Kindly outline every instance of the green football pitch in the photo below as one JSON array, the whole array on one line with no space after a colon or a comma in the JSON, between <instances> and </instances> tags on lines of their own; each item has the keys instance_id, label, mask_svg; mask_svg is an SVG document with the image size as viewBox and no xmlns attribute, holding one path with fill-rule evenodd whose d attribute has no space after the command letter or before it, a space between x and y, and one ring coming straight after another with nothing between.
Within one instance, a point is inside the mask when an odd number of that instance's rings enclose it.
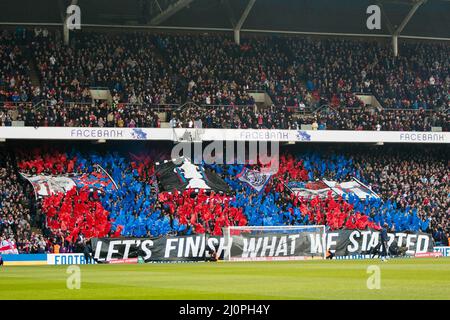
<instances>
[{"instance_id":1,"label":"green football pitch","mask_svg":"<svg viewBox=\"0 0 450 320\"><path fill-rule=\"evenodd\" d=\"M68 277L67 266L16 266L0 267L0 299L445 299L450 300L450 258L424 259L394 259L384 262L377 260L343 260L321 261L271 262L246 262L232 263L228 262L208 263L111 265L80 265L80 289L68 289L67 284ZM378 266L380 273L380 289L367 289L368 278L375 275L368 272L368 266ZM375 284L370 278L369 283Z\"/></svg>"}]
</instances>

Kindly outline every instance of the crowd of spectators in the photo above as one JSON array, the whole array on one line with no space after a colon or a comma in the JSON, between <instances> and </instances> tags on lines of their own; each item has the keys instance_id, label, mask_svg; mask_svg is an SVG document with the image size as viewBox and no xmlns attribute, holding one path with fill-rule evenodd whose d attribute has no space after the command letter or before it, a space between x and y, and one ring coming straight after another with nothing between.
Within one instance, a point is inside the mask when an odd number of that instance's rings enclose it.
<instances>
[{"instance_id":1,"label":"crowd of spectators","mask_svg":"<svg viewBox=\"0 0 450 320\"><path fill-rule=\"evenodd\" d=\"M414 216L420 219L419 229L431 232L435 235L435 240L447 243L450 231L450 172L449 151L444 147L433 148L420 146L399 147L399 146L383 147L384 148L375 147L371 149L366 147L355 147L350 150L343 147L336 150L309 152L299 154L295 151L297 161L305 171L295 170L303 181L308 173L307 180L312 181L323 178L339 181L347 181L354 177L370 185L383 201L378 206L376 211L382 213L384 218L381 223L387 222L391 228L398 231L402 222L398 218L395 224L395 216L400 217L407 212L409 217ZM370 215L373 208L365 209L360 210ZM286 176L294 176L291 171ZM287 169L293 165L284 165ZM409 224L413 220L403 221ZM407 229L414 229L410 224ZM388 219L389 215L393 219Z\"/></svg>"},{"instance_id":2,"label":"crowd of spectators","mask_svg":"<svg viewBox=\"0 0 450 320\"><path fill-rule=\"evenodd\" d=\"M268 108L259 109L255 106L219 106L215 107L205 106L190 106L170 113L169 127L196 128L213 128L254 129L299 129L299 122L293 117L293 111L285 107L278 107L272 106Z\"/></svg>"},{"instance_id":3,"label":"crowd of spectators","mask_svg":"<svg viewBox=\"0 0 450 320\"><path fill-rule=\"evenodd\" d=\"M328 108L319 112L314 115L307 115L298 120L296 124L311 124L313 130L349 130L406 131L431 131L433 127L441 127L442 131L450 131L450 112L446 111L439 111L431 112L424 110L405 110L407 109L395 110L390 109L381 111L370 108L363 108L353 109L341 107L335 108Z\"/></svg>"},{"instance_id":4,"label":"crowd of spectators","mask_svg":"<svg viewBox=\"0 0 450 320\"><path fill-rule=\"evenodd\" d=\"M349 130L416 131L431 131L432 127L441 127L442 131L450 131L450 113L446 111L431 112L423 110L378 110L371 108L360 108L354 109L342 107L324 109L314 114L303 114L297 115L293 108L282 106L278 107L258 108L254 106L219 106L214 108L205 106L186 107L186 108L169 113L171 121L169 123L169 127L200 128L267 129L285 129L294 130L301 129L303 125L308 125L313 130Z\"/></svg>"},{"instance_id":5,"label":"crowd of spectators","mask_svg":"<svg viewBox=\"0 0 450 320\"><path fill-rule=\"evenodd\" d=\"M15 166L15 161L9 150L0 150L0 245L4 252L35 253L45 252L47 248L47 242L43 235L32 230L33 220L30 203L31 195L20 178Z\"/></svg>"},{"instance_id":6,"label":"crowd of spectators","mask_svg":"<svg viewBox=\"0 0 450 320\"><path fill-rule=\"evenodd\" d=\"M84 32L74 33L70 45L63 45L59 32L37 29L20 32L3 31L0 37L1 49L0 101L4 102L0 110L0 125L10 125L13 120L25 121L26 125L41 126L159 126L153 106L158 105L182 105L186 100L202 107L181 108L174 116L180 126L188 126L194 118L200 118L206 127L261 128L294 128L304 124L319 124L320 128L380 130L429 130L433 125L448 130L449 89L450 85L449 64L450 47L444 43L404 42L400 44L398 58L392 55L389 43L365 40L321 39L280 36L243 36L241 45L237 45L226 34L155 34L139 32L120 33ZM366 111L355 93L375 94L382 106L382 110ZM274 105L268 109L256 107L250 91L267 91ZM89 87L107 87L111 92L112 102L91 101ZM294 115L307 109L311 111L326 104L335 110L325 116L321 112L300 119ZM31 87L29 76L31 64L36 67L41 86ZM33 105L42 100L47 101L38 108L15 104L13 113L11 103L29 102Z\"/></svg>"},{"instance_id":7,"label":"crowd of spectators","mask_svg":"<svg viewBox=\"0 0 450 320\"><path fill-rule=\"evenodd\" d=\"M248 94L248 90L260 90L268 83L268 79L275 81L289 78L289 59L276 44L271 42L271 38L251 39L240 46L235 44L233 40L223 35L204 35L200 36L184 35L157 36L157 43L165 58L169 63L172 73L176 74L177 87L182 89L178 92L184 95L191 101L198 104L213 105L252 105L252 99Z\"/></svg>"},{"instance_id":8,"label":"crowd of spectators","mask_svg":"<svg viewBox=\"0 0 450 320\"><path fill-rule=\"evenodd\" d=\"M149 108L143 105L132 105L119 103L111 105L106 102L97 102L92 104L71 103L67 104L60 103L50 106L42 106L34 109L30 103L22 103L18 108L6 105L0 108L0 126L11 126L13 121L23 121L25 126L43 127L52 126L83 127L123 127L138 128L142 127L159 128L162 123L159 112L165 112L169 127L180 128L222 128L245 129L301 129L303 125L309 125L312 130L371 130L394 131L430 131L434 127L441 127L442 131L450 131L450 111L405 110L379 110L365 107L354 109L342 107L323 109L313 114L300 113L296 114L295 108L275 105L265 108L260 108L255 105L247 106L205 106L191 105L176 109L166 106L157 109Z\"/></svg>"},{"instance_id":9,"label":"crowd of spectators","mask_svg":"<svg viewBox=\"0 0 450 320\"><path fill-rule=\"evenodd\" d=\"M318 91L316 95L333 106L348 106L353 93L368 93L375 94L385 109L414 109L437 110L442 108L447 109L449 101L448 92L450 84L449 63L448 58L450 51L450 47L445 43L403 42L399 44L399 55L395 58L392 53L391 43L385 42L363 40L323 39L318 40L308 39L289 38L287 41L301 69L298 73L305 79L308 91Z\"/></svg>"},{"instance_id":10,"label":"crowd of spectators","mask_svg":"<svg viewBox=\"0 0 450 320\"><path fill-rule=\"evenodd\" d=\"M0 31L0 103L7 101L18 102L22 102L29 101L33 87L31 86L30 75L30 66L24 51L23 47L16 34L11 34L5 30Z\"/></svg>"},{"instance_id":11,"label":"crowd of spectators","mask_svg":"<svg viewBox=\"0 0 450 320\"><path fill-rule=\"evenodd\" d=\"M388 156L383 152L377 150L364 154L354 154L355 163L361 167L361 173L374 189L385 200L396 204L397 208L404 209L415 208L420 219L430 221L430 229L435 233L442 230L444 237L436 236L435 239L440 242L449 237L450 229L450 170L449 153L447 149L442 149L410 147L406 150L389 150Z\"/></svg>"},{"instance_id":12,"label":"crowd of spectators","mask_svg":"<svg viewBox=\"0 0 450 320\"><path fill-rule=\"evenodd\" d=\"M285 155L280 158L279 170L260 192L238 179L245 165L210 165L211 169L219 175L229 186L231 191L225 195L221 194L187 191L161 192L155 172L154 162L164 158L163 148L158 148L160 153L144 151L137 153L128 152L126 148L120 151L105 148L96 151L86 146L82 148L37 148L30 152L17 147L14 153L18 161L16 167L11 150L2 153L0 183L2 192L0 200L2 241L9 239L17 244L18 252L74 252L78 238L129 236L145 237L178 234L206 233L220 235L224 226L233 225L293 225L324 224L332 230L341 229L378 229L386 223L391 231L420 231L432 233L437 244L447 244L450 228L450 175L447 149L438 147L431 149L423 146L403 147L356 147L351 150L345 147L292 147L284 150ZM30 200L35 196L26 190L23 183L18 180L18 171L30 174L62 175L69 174L77 176L95 171L98 164L108 172L118 187L100 191L84 187L35 200L37 209L33 217L30 211ZM355 177L370 186L380 197L363 200L351 194L333 198L330 192L326 197L298 198L287 187L289 182L305 182L325 179L340 182L348 181ZM42 235L31 231L32 220L42 231ZM249 167L257 170L258 166Z\"/></svg>"},{"instance_id":13,"label":"crowd of spectators","mask_svg":"<svg viewBox=\"0 0 450 320\"><path fill-rule=\"evenodd\" d=\"M42 93L48 100L84 102L90 100L89 87L105 87L110 89L114 100L136 104L162 104L177 103L173 83L163 61L156 54L153 36L144 33L114 34L84 32L75 35L70 45L65 45L60 41L55 40L53 36L36 38L32 41L32 49L41 78Z\"/></svg>"},{"instance_id":14,"label":"crowd of spectators","mask_svg":"<svg viewBox=\"0 0 450 320\"><path fill-rule=\"evenodd\" d=\"M305 182L326 179L340 182L351 181L353 177L361 180L370 185L377 182L366 168L367 163L371 163L372 159L366 159L372 154L366 150L361 150L361 158L357 157L358 152L341 153L346 150L321 151L312 149L306 152L295 152L281 157L278 171L267 186L264 193L256 194L248 191L252 189L244 186L234 178L241 170L242 166L231 166L225 167L214 165L214 169L222 174L229 185L237 192L236 200L240 207L244 207L250 225L268 225L325 224L331 229L340 229L344 227L348 229L367 228L376 229L387 223L391 231L428 231L432 229L432 220L430 215L425 214L424 209L413 202L408 206L397 204L398 199L387 193L378 198L374 197L364 200L351 194L336 199L329 194L325 197L303 198L295 197L288 189L287 185L291 182ZM435 216L443 215L445 205L434 211ZM409 160L414 164L417 159Z\"/></svg>"}]
</instances>

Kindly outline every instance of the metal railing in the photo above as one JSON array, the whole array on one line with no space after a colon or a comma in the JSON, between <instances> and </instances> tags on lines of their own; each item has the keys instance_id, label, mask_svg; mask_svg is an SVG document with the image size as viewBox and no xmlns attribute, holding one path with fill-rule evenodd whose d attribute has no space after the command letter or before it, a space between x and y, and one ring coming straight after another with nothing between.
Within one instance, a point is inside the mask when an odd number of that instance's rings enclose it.
<instances>
[{"instance_id":1,"label":"metal railing","mask_svg":"<svg viewBox=\"0 0 450 320\"><path fill-rule=\"evenodd\" d=\"M242 105L234 104L208 104L204 103L200 104L190 101L183 104L169 103L155 104L120 102L111 104L112 108L135 107L146 109L150 109L163 112L168 111L175 111L190 107L205 108L222 108L226 107L233 108L254 108L257 104L246 104ZM28 102L18 102L8 101L0 102L0 108L9 110L27 107L34 111L38 111L46 107L51 107L55 105L65 105L70 107L87 105L92 106L98 105L95 101L89 102L79 102L69 101L53 103L49 100L40 100L38 103ZM276 108L282 110L294 110L295 112L316 113L327 107L337 111L337 108L328 104L323 104L315 108L307 105L301 110L299 106L274 104L273 106L263 108ZM423 111L429 113L446 113L450 112L450 107L448 108L439 110L431 109L394 108L383 108L382 111L405 111L416 112ZM345 108L349 110L359 110L367 107L356 107L346 106Z\"/></svg>"},{"instance_id":2,"label":"metal railing","mask_svg":"<svg viewBox=\"0 0 450 320\"><path fill-rule=\"evenodd\" d=\"M228 105L206 104L197 104L193 102L187 102L183 104L148 104L126 103L115 103L111 104L112 110L132 108L138 111L150 110L159 113L167 113L166 123L170 120L174 112L181 113L186 108L204 109L224 108L228 108L233 111L248 108L248 113L261 111L256 104L242 105ZM13 121L21 120L20 115L30 111L35 115L45 116L46 110L55 106L54 102L47 100L42 100L36 103L30 102L0 102L0 112L7 112ZM262 109L275 108L282 112L288 111L295 115L306 116L314 116L327 111L330 113L340 113L339 109L328 104L323 104L318 107L313 109L307 107L302 110L297 106L274 105ZM450 108L443 110L445 111L416 109L394 109L382 109L381 112L417 112L423 110L429 117L434 114L449 113ZM86 106L90 107L96 104L94 100L93 102L60 102L55 104L59 107L66 106L68 110L78 106ZM350 111L363 111L367 107L361 107L353 108L347 107L346 109Z\"/></svg>"}]
</instances>

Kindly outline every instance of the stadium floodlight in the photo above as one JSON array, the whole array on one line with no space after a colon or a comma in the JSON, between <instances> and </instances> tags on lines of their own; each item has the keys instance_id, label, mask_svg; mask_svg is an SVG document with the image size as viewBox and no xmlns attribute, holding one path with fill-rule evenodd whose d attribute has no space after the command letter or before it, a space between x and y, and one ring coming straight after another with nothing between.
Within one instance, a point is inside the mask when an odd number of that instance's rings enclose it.
<instances>
[{"instance_id":1,"label":"stadium floodlight","mask_svg":"<svg viewBox=\"0 0 450 320\"><path fill-rule=\"evenodd\" d=\"M230 226L224 228L224 237L228 250L225 249L224 260L233 261L272 261L295 260L318 259L325 259L326 255L326 234L324 225L307 225L305 226Z\"/></svg>"}]
</instances>

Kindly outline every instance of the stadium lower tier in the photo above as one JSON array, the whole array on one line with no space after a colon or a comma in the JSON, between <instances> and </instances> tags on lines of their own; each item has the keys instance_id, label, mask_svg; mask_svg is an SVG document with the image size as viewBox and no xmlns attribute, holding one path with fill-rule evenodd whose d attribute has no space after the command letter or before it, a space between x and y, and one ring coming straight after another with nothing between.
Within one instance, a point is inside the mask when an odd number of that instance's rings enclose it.
<instances>
[{"instance_id":1,"label":"stadium lower tier","mask_svg":"<svg viewBox=\"0 0 450 320\"><path fill-rule=\"evenodd\" d=\"M393 55L390 40L355 40L335 38L288 36L243 35L240 46L232 41L231 34L172 32L89 31L81 30L73 33L69 44L64 44L58 30L19 28L14 31L2 26L0 32L0 125L9 126L19 124L34 127L161 127L170 122L172 126L187 128L200 125L205 128L262 128L291 129L308 125L315 129L405 131L449 131L450 83L449 63L450 47L447 42L400 41L398 57ZM109 99L98 100L91 92L92 87L106 89ZM377 101L367 108L367 94ZM265 107L255 101L260 99L264 95Z\"/></svg>"},{"instance_id":2,"label":"stadium lower tier","mask_svg":"<svg viewBox=\"0 0 450 320\"><path fill-rule=\"evenodd\" d=\"M277 172L271 172L261 165L236 164L212 165L190 163L188 159L170 160L170 148L164 144L141 142L132 146L120 144L87 145L35 144L23 143L19 145L8 144L0 148L1 155L0 184L0 220L1 250L16 249L20 252L73 252L80 238L132 236L137 237L151 237L172 234L182 235L199 234L222 235L223 228L229 226L248 226L324 225L330 230L348 229L377 230L386 225L390 231L420 231L432 233L437 244L448 244L450 226L448 222L450 185L449 154L445 146L426 147L422 146L330 146L291 146L282 148Z\"/></svg>"}]
</instances>

